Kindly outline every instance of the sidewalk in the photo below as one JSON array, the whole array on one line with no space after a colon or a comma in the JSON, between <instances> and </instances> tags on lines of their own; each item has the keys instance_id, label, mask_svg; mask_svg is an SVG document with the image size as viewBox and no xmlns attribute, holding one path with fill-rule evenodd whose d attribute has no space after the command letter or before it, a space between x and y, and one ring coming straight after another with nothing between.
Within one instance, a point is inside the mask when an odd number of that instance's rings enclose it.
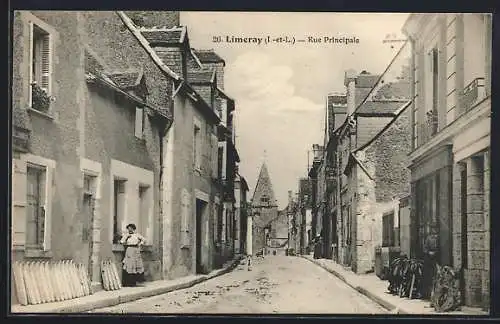
<instances>
[{"instance_id":1,"label":"sidewalk","mask_svg":"<svg viewBox=\"0 0 500 324\"><path fill-rule=\"evenodd\" d=\"M300 256L316 264L336 276L357 291L371 299L390 311L400 314L438 315L459 315L486 316L489 314L479 309L464 307L460 311L456 311L444 313L439 313L429 306L429 302L418 299L401 298L393 295L387 292L388 282L380 279L374 274L369 274L359 275L354 273L349 269L329 259L315 259L310 255Z\"/></svg>"},{"instance_id":2,"label":"sidewalk","mask_svg":"<svg viewBox=\"0 0 500 324\"><path fill-rule=\"evenodd\" d=\"M146 282L144 287L123 287L122 289L113 291L106 291L102 290L91 295L60 302L24 306L20 305L11 305L11 313L79 313L129 302L136 300L191 287L199 283L227 273L237 267L243 257L237 256L235 259L227 263L220 269L215 270L206 275L193 275L171 280L163 280Z\"/></svg>"}]
</instances>

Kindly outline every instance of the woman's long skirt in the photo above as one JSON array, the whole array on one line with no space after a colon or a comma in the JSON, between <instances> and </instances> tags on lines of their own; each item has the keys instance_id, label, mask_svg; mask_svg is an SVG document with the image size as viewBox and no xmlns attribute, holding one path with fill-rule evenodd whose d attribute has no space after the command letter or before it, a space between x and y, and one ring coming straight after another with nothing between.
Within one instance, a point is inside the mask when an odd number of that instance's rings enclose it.
<instances>
[{"instance_id":1,"label":"woman's long skirt","mask_svg":"<svg viewBox=\"0 0 500 324\"><path fill-rule=\"evenodd\" d=\"M140 248L136 246L127 246L125 252L125 256L123 260L122 285L126 287L135 286L139 282L144 281L144 267L142 258L140 252Z\"/></svg>"}]
</instances>

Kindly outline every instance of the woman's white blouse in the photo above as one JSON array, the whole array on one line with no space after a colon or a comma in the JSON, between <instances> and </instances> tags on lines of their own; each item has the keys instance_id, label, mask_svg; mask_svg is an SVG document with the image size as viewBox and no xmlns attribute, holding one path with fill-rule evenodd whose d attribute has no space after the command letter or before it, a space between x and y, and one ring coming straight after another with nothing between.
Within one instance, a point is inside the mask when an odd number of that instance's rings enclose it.
<instances>
[{"instance_id":1,"label":"woman's white blouse","mask_svg":"<svg viewBox=\"0 0 500 324\"><path fill-rule=\"evenodd\" d=\"M121 239L120 242L121 244L128 245L138 245L141 241L144 245L145 241L144 237L137 233L132 233L134 234L124 234Z\"/></svg>"}]
</instances>

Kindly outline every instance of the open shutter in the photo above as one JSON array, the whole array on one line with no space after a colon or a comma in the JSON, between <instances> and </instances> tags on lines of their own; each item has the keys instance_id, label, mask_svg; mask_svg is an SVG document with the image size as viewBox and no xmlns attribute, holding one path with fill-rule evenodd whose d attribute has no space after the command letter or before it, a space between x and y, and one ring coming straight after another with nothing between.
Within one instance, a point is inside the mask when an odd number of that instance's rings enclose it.
<instances>
[{"instance_id":1,"label":"open shutter","mask_svg":"<svg viewBox=\"0 0 500 324\"><path fill-rule=\"evenodd\" d=\"M50 88L51 58L51 54L50 37L48 34L43 36L42 46L41 73L42 71L41 78L41 88L45 90L50 95Z\"/></svg>"},{"instance_id":2,"label":"open shutter","mask_svg":"<svg viewBox=\"0 0 500 324\"><path fill-rule=\"evenodd\" d=\"M34 80L33 79L33 46L34 48L33 39L33 35L34 31L33 28L33 24L34 23L30 22L28 31L29 37L29 85L28 83L29 89L28 93L29 92L28 96L29 100L28 104L31 108L32 104L32 84Z\"/></svg>"},{"instance_id":3,"label":"open shutter","mask_svg":"<svg viewBox=\"0 0 500 324\"><path fill-rule=\"evenodd\" d=\"M184 189L182 193L181 202L181 248L188 248L190 245L190 218L191 214L190 209L191 203L190 201L191 197L189 193Z\"/></svg>"},{"instance_id":4,"label":"open shutter","mask_svg":"<svg viewBox=\"0 0 500 324\"><path fill-rule=\"evenodd\" d=\"M43 240L43 247L44 251L49 251L51 248L51 207L52 197L54 185L54 168L47 166L46 171L45 200L43 211L43 220L44 224L43 227L44 231Z\"/></svg>"},{"instance_id":5,"label":"open shutter","mask_svg":"<svg viewBox=\"0 0 500 324\"><path fill-rule=\"evenodd\" d=\"M216 135L215 134L211 134L211 152L212 172L212 177L217 179L218 175L218 139Z\"/></svg>"},{"instance_id":6,"label":"open shutter","mask_svg":"<svg viewBox=\"0 0 500 324\"><path fill-rule=\"evenodd\" d=\"M12 231L12 244L18 246L24 246L26 241L26 225L27 207L27 173L25 161L18 159L13 159L12 162Z\"/></svg>"}]
</instances>

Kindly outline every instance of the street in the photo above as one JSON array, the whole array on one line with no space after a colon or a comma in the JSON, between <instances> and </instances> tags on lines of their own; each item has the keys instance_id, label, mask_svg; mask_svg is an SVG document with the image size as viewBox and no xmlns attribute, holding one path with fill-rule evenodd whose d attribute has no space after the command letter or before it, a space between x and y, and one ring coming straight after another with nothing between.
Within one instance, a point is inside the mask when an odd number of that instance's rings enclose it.
<instances>
[{"instance_id":1,"label":"street","mask_svg":"<svg viewBox=\"0 0 500 324\"><path fill-rule=\"evenodd\" d=\"M388 313L385 309L351 288L336 277L319 267L300 257L280 256L266 256L265 259L258 258L254 260L252 268L248 271L246 265L241 264L231 272L221 276L201 283L190 288L111 307L91 311L91 313L276 313L373 314Z\"/></svg>"}]
</instances>

